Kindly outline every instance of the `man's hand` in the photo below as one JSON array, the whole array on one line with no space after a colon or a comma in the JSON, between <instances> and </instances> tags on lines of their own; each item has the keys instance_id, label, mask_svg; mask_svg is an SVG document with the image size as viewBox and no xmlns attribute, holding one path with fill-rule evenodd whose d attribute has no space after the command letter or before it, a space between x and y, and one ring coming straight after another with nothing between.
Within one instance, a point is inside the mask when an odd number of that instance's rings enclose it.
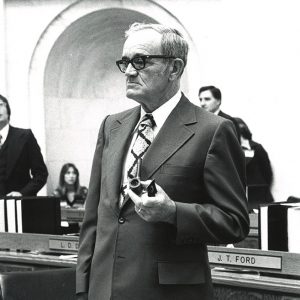
<instances>
[{"instance_id":1,"label":"man's hand","mask_svg":"<svg viewBox=\"0 0 300 300\"><path fill-rule=\"evenodd\" d=\"M129 196L135 204L135 210L141 218L148 222L165 222L173 224L177 223L176 222L176 206L174 201L170 199L168 195L165 192L160 186L156 184L157 192L154 197L149 197L145 191L140 197L133 192L132 190L128 189L127 191ZM141 183L145 189L149 185L151 181L142 181Z\"/></svg>"},{"instance_id":2,"label":"man's hand","mask_svg":"<svg viewBox=\"0 0 300 300\"><path fill-rule=\"evenodd\" d=\"M17 191L13 191L9 193L5 196L17 197L21 197L23 195L19 192Z\"/></svg>"}]
</instances>

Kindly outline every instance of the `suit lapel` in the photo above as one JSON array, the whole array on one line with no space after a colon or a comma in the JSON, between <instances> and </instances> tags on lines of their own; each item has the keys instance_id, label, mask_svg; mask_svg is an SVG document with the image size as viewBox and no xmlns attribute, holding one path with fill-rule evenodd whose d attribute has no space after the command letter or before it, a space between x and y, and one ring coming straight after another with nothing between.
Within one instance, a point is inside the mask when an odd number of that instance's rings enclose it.
<instances>
[{"instance_id":1,"label":"suit lapel","mask_svg":"<svg viewBox=\"0 0 300 300\"><path fill-rule=\"evenodd\" d=\"M132 110L131 109L130 113L117 119L115 123L112 127L110 131L109 144L109 161L111 173L108 179L108 189L110 189L109 194L111 194L114 201L110 202L112 207L118 214L119 208L120 184L122 180L122 173L124 160L126 155L129 144L131 140L131 135L139 119L140 115L140 105Z\"/></svg>"},{"instance_id":2,"label":"suit lapel","mask_svg":"<svg viewBox=\"0 0 300 300\"><path fill-rule=\"evenodd\" d=\"M141 178L145 180L151 177L163 163L183 146L195 133L186 125L197 122L195 113L195 109L193 105L183 96L169 116L145 155L143 161Z\"/></svg>"},{"instance_id":3,"label":"suit lapel","mask_svg":"<svg viewBox=\"0 0 300 300\"><path fill-rule=\"evenodd\" d=\"M145 155L143 161L141 172L141 178L144 180L150 178L155 172L164 162L184 145L194 134L194 133L187 125L197 122L195 114L195 108L183 95L178 104L171 113ZM122 180L122 172L124 160L131 140L131 135L140 117L140 107L136 107L128 114L117 119L110 131L109 144L109 158L111 174L109 175L108 184L109 194L112 195L112 199L111 206L117 215L119 211L120 184Z\"/></svg>"}]
</instances>

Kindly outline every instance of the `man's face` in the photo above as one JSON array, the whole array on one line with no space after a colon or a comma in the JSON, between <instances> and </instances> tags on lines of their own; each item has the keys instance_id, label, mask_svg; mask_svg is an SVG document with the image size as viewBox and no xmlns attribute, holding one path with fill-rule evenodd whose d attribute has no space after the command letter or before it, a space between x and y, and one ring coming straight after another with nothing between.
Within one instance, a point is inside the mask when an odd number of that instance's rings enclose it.
<instances>
[{"instance_id":1,"label":"man's face","mask_svg":"<svg viewBox=\"0 0 300 300\"><path fill-rule=\"evenodd\" d=\"M0 127L4 127L5 125L9 123L9 115L8 117L7 107L5 102L2 102L4 101L0 99Z\"/></svg>"},{"instance_id":2,"label":"man's face","mask_svg":"<svg viewBox=\"0 0 300 300\"><path fill-rule=\"evenodd\" d=\"M152 58L146 60L146 64L144 69L140 70L135 70L131 64L129 63L125 73L126 77L126 96L140 103L147 112L151 112L164 103L167 99L170 88L170 83L168 79L169 72L169 68L164 59ZM161 35L152 29L147 29L132 33L127 39L124 44L122 58L131 59L134 57L141 55L161 55Z\"/></svg>"},{"instance_id":3,"label":"man's face","mask_svg":"<svg viewBox=\"0 0 300 300\"><path fill-rule=\"evenodd\" d=\"M210 90L205 90L207 91L204 91L199 94L200 106L207 111L214 113L216 111L217 111L220 106L221 102L221 101L214 98Z\"/></svg>"}]
</instances>

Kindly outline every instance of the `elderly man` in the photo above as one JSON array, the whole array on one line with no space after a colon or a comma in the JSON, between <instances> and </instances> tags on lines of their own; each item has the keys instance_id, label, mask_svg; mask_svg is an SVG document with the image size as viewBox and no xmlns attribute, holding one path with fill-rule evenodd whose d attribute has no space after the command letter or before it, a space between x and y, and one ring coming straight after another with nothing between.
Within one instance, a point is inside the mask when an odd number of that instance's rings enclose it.
<instances>
[{"instance_id":1,"label":"elderly man","mask_svg":"<svg viewBox=\"0 0 300 300\"><path fill-rule=\"evenodd\" d=\"M23 129L14 127L9 124L11 112L8 100L4 96L0 95L0 196L35 196L41 188L45 185L48 176L48 172L41 153L40 148L31 130L29 129Z\"/></svg>"},{"instance_id":2,"label":"elderly man","mask_svg":"<svg viewBox=\"0 0 300 300\"><path fill-rule=\"evenodd\" d=\"M211 278L206 243L230 243L239 241L247 235L249 227L245 190L244 157L231 122L209 113L190 103L180 90L180 79L187 61L188 44L177 30L162 25L134 23L127 32L121 60L117 61L118 68L126 75L126 96L141 104L134 108L105 118L100 129L94 157L84 219L80 235L80 243L77 268L77 299L104 300L150 300L154 299L173 300L213 299ZM131 188L131 179L140 176L143 191L135 193ZM155 188L147 192L147 187L155 180Z\"/></svg>"}]
</instances>

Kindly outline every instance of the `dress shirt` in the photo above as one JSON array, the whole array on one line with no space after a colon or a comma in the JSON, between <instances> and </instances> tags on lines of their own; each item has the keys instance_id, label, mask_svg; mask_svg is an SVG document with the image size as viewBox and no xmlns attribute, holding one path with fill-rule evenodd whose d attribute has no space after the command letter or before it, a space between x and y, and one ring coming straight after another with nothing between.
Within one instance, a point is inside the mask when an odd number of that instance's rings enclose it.
<instances>
[{"instance_id":1,"label":"dress shirt","mask_svg":"<svg viewBox=\"0 0 300 300\"><path fill-rule=\"evenodd\" d=\"M0 134L2 137L1 141L2 145L6 142L5 141L7 138L9 130L9 124L5 125L0 131Z\"/></svg>"},{"instance_id":2,"label":"dress shirt","mask_svg":"<svg viewBox=\"0 0 300 300\"><path fill-rule=\"evenodd\" d=\"M214 113L215 115L219 115L219 113L221 109L219 107Z\"/></svg>"},{"instance_id":3,"label":"dress shirt","mask_svg":"<svg viewBox=\"0 0 300 300\"><path fill-rule=\"evenodd\" d=\"M246 157L250 158L254 157L255 151L251 148L250 143L250 141L249 140L242 137L241 138L241 145L243 149L245 156Z\"/></svg>"},{"instance_id":4,"label":"dress shirt","mask_svg":"<svg viewBox=\"0 0 300 300\"><path fill-rule=\"evenodd\" d=\"M153 132L154 138L155 138L162 127L167 118L178 103L181 97L181 91L179 90L173 97L161 106L151 113L155 122L155 127L154 125ZM123 169L123 181L122 185L128 185L127 171L129 167L129 155L130 151L132 148L137 136L137 130L141 121L146 113L142 107L141 108L140 118L133 132L132 133L132 138L130 146L126 155L125 164L124 162Z\"/></svg>"}]
</instances>

